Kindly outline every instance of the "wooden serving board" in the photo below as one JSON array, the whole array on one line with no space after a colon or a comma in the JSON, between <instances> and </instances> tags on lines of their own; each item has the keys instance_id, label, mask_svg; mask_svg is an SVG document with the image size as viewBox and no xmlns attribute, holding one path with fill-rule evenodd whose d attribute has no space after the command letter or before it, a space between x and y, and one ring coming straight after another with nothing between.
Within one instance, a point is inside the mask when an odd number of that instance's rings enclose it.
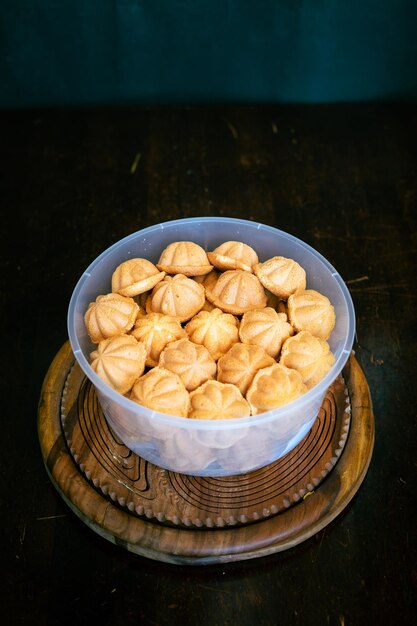
<instances>
[{"instance_id":1,"label":"wooden serving board","mask_svg":"<svg viewBox=\"0 0 417 626\"><path fill-rule=\"evenodd\" d=\"M38 430L42 453L47 471L55 487L73 511L98 534L132 552L154 559L173 563L204 564L255 558L286 549L306 540L333 520L351 500L365 476L372 454L374 438L374 421L369 390L365 377L353 355L342 374L328 390L318 417L310 431L297 447L284 457L265 467L243 475L211 478L182 475L159 468L129 451L108 426L93 387L74 360L70 345L67 341L53 360L44 381L38 410Z\"/></svg>"}]
</instances>

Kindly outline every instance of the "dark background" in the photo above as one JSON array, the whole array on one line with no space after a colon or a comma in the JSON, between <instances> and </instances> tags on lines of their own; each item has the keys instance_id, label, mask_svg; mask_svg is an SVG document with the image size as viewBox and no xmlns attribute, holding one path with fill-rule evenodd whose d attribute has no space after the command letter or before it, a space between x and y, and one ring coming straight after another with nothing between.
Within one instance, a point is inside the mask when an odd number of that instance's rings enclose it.
<instances>
[{"instance_id":1,"label":"dark background","mask_svg":"<svg viewBox=\"0 0 417 626\"><path fill-rule=\"evenodd\" d=\"M366 625L376 623L415 625L417 617L416 505L417 457L416 371L417 146L416 3L409 1L332 2L328 0L237 2L41 1L5 0L0 5L0 176L1 238L0 309L3 347L0 382L4 409L0 470L2 618L6 624L195 625ZM220 566L192 568L161 564L129 553L96 535L69 510L46 475L37 436L36 417L42 382L52 360L67 338L66 315L71 292L86 266L109 245L136 230L168 219L212 214L262 221L299 237L320 251L337 268L351 291L358 321L354 351L370 385L376 421L375 449L366 478L350 505L327 527L299 546L266 558Z\"/></svg>"},{"instance_id":2,"label":"dark background","mask_svg":"<svg viewBox=\"0 0 417 626\"><path fill-rule=\"evenodd\" d=\"M7 107L22 106L155 102L291 102L306 103L374 100L415 100L417 93L417 3L413 0L353 0L346 2L331 0L216 0L208 2L181 0L1 0L0 13L0 104Z\"/></svg>"}]
</instances>

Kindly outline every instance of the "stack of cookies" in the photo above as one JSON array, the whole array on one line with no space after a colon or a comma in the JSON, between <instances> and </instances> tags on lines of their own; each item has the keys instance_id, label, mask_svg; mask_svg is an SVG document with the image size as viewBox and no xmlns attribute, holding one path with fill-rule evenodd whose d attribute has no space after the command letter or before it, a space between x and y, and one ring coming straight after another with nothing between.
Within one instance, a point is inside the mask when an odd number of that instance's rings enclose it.
<instances>
[{"instance_id":1,"label":"stack of cookies","mask_svg":"<svg viewBox=\"0 0 417 626\"><path fill-rule=\"evenodd\" d=\"M176 241L166 247L155 264L144 258L129 259L115 268L111 278L111 293L99 295L88 307L84 318L87 331L96 348L90 355L91 368L112 388L135 402L159 412L192 419L227 419L256 415L282 406L296 399L313 387L331 370L335 360L327 342L335 325L335 309L325 295L307 287L305 270L293 259L278 255L259 263L258 253L249 245L238 241L227 241L208 253L194 241Z\"/></svg>"}]
</instances>

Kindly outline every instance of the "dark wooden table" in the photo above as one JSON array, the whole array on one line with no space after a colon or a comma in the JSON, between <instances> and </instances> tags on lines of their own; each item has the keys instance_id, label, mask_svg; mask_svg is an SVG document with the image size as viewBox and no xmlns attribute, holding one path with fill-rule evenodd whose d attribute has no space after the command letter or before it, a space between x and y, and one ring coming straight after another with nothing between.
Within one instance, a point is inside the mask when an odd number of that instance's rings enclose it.
<instances>
[{"instance_id":1,"label":"dark wooden table","mask_svg":"<svg viewBox=\"0 0 417 626\"><path fill-rule=\"evenodd\" d=\"M209 624L214 626L295 624L306 625L416 624L417 615L416 505L417 463L416 377L417 107L410 105L366 104L306 107L254 106L155 107L134 109L3 111L0 115L2 246L1 299L3 356L2 397L4 407L1 450L2 619L5 624L81 624L131 625ZM328 527L294 548L263 558L224 565L201 567L169 565L134 555L98 536L78 519L60 497L45 472L37 435L37 405L43 380L50 363L67 338L66 315L69 299L78 277L97 254L117 240L145 226L179 217L218 215L254 219L290 232L315 247L336 267L350 288L357 314L356 356L366 375L374 404L376 438L373 458L364 482L348 507Z\"/></svg>"}]
</instances>

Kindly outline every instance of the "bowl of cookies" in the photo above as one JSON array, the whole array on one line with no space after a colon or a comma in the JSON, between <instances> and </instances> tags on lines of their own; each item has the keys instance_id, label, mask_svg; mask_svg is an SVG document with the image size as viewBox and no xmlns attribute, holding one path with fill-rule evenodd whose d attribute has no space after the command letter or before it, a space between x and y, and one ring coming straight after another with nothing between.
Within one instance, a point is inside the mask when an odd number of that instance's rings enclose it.
<instances>
[{"instance_id":1,"label":"bowl of cookies","mask_svg":"<svg viewBox=\"0 0 417 626\"><path fill-rule=\"evenodd\" d=\"M73 291L68 310L68 334L75 359L93 385L106 421L119 439L138 456L166 470L199 476L221 476L242 474L270 464L290 451L305 437L317 417L327 389L344 368L352 348L355 331L355 314L349 291L335 268L316 250L290 234L261 223L233 218L208 217L176 220L154 225L129 235L100 254L83 273Z\"/></svg>"}]
</instances>

